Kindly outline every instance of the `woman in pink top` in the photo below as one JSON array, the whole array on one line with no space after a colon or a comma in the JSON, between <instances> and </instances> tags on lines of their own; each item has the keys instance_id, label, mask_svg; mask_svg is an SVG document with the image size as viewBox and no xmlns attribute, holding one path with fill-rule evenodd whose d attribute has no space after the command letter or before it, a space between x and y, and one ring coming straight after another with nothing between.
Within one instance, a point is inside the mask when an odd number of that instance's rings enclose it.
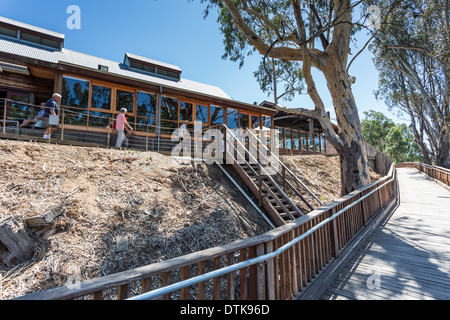
<instances>
[{"instance_id":1,"label":"woman in pink top","mask_svg":"<svg viewBox=\"0 0 450 320\"><path fill-rule=\"evenodd\" d=\"M115 128L118 133L118 135L116 145L117 148L121 148L123 142L125 138L125 134L124 131L125 125L132 131L133 129L129 124L126 119L125 115L128 111L124 108L122 108L119 114L116 119L116 128Z\"/></svg>"}]
</instances>

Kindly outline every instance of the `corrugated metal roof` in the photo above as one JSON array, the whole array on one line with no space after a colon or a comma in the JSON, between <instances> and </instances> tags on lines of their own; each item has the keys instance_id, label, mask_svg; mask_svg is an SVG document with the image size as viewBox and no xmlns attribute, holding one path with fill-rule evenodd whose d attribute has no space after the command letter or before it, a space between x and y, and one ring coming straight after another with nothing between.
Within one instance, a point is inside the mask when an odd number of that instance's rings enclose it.
<instances>
[{"instance_id":1,"label":"corrugated metal roof","mask_svg":"<svg viewBox=\"0 0 450 320\"><path fill-rule=\"evenodd\" d=\"M65 39L65 35L60 33L42 28L25 23L11 19L4 17L0 16L0 22L24 29L29 30L36 32L54 37L61 39Z\"/></svg>"},{"instance_id":2,"label":"corrugated metal roof","mask_svg":"<svg viewBox=\"0 0 450 320\"><path fill-rule=\"evenodd\" d=\"M126 53L125 56L130 58L136 60L148 63L155 65L160 66L174 70L181 72L182 71L178 66L159 61L144 57L129 53Z\"/></svg>"},{"instance_id":3,"label":"corrugated metal roof","mask_svg":"<svg viewBox=\"0 0 450 320\"><path fill-rule=\"evenodd\" d=\"M108 66L109 70L108 73L137 80L164 87L193 92L204 95L233 100L223 90L218 87L194 81L181 78L179 81L171 80L141 72L131 69L125 64L101 58L78 52L66 49L58 50L54 50L46 49L22 42L18 40L0 36L0 60L2 52L52 63L64 63L80 67L92 69L98 71L98 65Z\"/></svg>"}]
</instances>

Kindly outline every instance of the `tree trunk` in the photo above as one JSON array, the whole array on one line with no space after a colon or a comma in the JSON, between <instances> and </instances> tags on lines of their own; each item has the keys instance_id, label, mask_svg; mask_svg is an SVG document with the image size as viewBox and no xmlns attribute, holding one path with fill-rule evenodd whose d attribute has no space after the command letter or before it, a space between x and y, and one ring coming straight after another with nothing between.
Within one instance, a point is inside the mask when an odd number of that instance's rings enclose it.
<instances>
[{"instance_id":1,"label":"tree trunk","mask_svg":"<svg viewBox=\"0 0 450 320\"><path fill-rule=\"evenodd\" d=\"M436 165L445 168L450 169L450 143L449 138L450 138L448 133L445 133L441 135L441 138L439 151L436 157Z\"/></svg>"},{"instance_id":2,"label":"tree trunk","mask_svg":"<svg viewBox=\"0 0 450 320\"><path fill-rule=\"evenodd\" d=\"M342 195L345 195L370 183L369 165L366 153L363 147L363 140L358 110L350 86L347 73L338 59L330 54L328 62L328 68L323 71L333 102L340 131L338 133L340 144L333 143L333 140L330 141L336 149L340 157L341 163L341 173Z\"/></svg>"}]
</instances>

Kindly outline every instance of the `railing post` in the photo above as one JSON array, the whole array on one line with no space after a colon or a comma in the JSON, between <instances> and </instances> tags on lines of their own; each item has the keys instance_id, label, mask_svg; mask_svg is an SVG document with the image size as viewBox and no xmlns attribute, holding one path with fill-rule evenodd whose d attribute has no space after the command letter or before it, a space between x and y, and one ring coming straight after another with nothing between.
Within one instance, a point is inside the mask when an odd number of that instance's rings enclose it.
<instances>
[{"instance_id":1,"label":"railing post","mask_svg":"<svg viewBox=\"0 0 450 320\"><path fill-rule=\"evenodd\" d=\"M146 132L147 130L146 135L146 151L148 151L148 140L149 136L148 127L149 127L147 124L147 127Z\"/></svg>"},{"instance_id":2,"label":"railing post","mask_svg":"<svg viewBox=\"0 0 450 320\"><path fill-rule=\"evenodd\" d=\"M4 107L3 122L3 132L5 135L6 131L6 120L7 104L7 99L5 99L4 102Z\"/></svg>"},{"instance_id":3,"label":"railing post","mask_svg":"<svg viewBox=\"0 0 450 320\"><path fill-rule=\"evenodd\" d=\"M259 205L261 208L263 200L262 187L262 176L261 165L258 165L258 180L259 196L258 194Z\"/></svg>"},{"instance_id":4,"label":"railing post","mask_svg":"<svg viewBox=\"0 0 450 320\"><path fill-rule=\"evenodd\" d=\"M265 300L266 298L266 273L265 269L266 269L265 262L260 262L257 266L257 285L256 283L257 289L257 300ZM256 248L256 256L261 256L265 254L265 245L263 244L259 244Z\"/></svg>"},{"instance_id":5,"label":"railing post","mask_svg":"<svg viewBox=\"0 0 450 320\"><path fill-rule=\"evenodd\" d=\"M65 110L66 109L62 108L62 116L61 131L61 140L64 140L64 124L65 114Z\"/></svg>"},{"instance_id":6,"label":"railing post","mask_svg":"<svg viewBox=\"0 0 450 320\"><path fill-rule=\"evenodd\" d=\"M110 135L112 123L111 118L109 118L109 122L107 136L107 145L109 148L110 144Z\"/></svg>"}]
</instances>

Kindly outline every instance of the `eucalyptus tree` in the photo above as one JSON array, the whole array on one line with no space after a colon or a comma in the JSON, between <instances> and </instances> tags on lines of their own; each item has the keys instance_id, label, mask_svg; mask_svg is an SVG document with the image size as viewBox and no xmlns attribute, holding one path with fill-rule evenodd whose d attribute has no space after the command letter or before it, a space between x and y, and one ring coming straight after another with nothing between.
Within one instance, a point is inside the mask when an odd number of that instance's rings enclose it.
<instances>
[{"instance_id":1,"label":"eucalyptus tree","mask_svg":"<svg viewBox=\"0 0 450 320\"><path fill-rule=\"evenodd\" d=\"M375 55L376 66L380 73L378 96L385 99L390 108L397 108L407 114L411 121L411 128L414 135L415 141L421 150L425 163L435 162L439 166L450 168L450 39L449 16L449 0L444 1L418 0L406 0L394 11L390 15L383 32L376 35L371 49Z\"/></svg>"},{"instance_id":2,"label":"eucalyptus tree","mask_svg":"<svg viewBox=\"0 0 450 320\"><path fill-rule=\"evenodd\" d=\"M336 0L330 1L316 0L200 0L207 3L206 14L211 10L217 9L220 29L224 37L225 58L242 63L247 55L255 51L265 58L301 63L301 69L306 86L306 91L316 107L312 110L299 108L289 109L278 106L281 110L313 116L319 120L327 138L337 151L341 160L341 170L342 192L346 194L370 182L368 161L363 146L363 140L357 106L351 88L353 79L348 74L350 43L355 33L366 25L368 15L364 10L364 1ZM319 93L311 68L319 70L326 79L328 90L331 96L336 116L337 126L333 126L325 109L324 101ZM399 1L391 0L395 5Z\"/></svg>"}]
</instances>

